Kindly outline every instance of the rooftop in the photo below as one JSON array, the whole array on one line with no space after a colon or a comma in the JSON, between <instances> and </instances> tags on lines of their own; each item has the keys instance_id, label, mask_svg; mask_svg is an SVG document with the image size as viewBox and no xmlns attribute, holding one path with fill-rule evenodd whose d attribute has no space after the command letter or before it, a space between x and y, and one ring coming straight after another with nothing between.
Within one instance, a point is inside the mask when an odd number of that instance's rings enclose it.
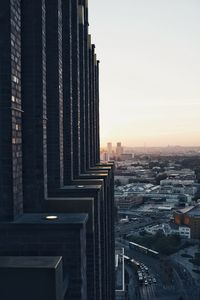
<instances>
[{"instance_id":1,"label":"rooftop","mask_svg":"<svg viewBox=\"0 0 200 300\"><path fill-rule=\"evenodd\" d=\"M197 206L192 206L184 208L185 209L180 209L179 212L183 214L186 214L190 216L196 216L200 217L200 205L195 205Z\"/></svg>"},{"instance_id":2,"label":"rooftop","mask_svg":"<svg viewBox=\"0 0 200 300\"><path fill-rule=\"evenodd\" d=\"M10 256L2 256L4 257L0 257L0 268L31 268L56 268L61 261L62 261L62 257L58 256L50 257L52 256L39 256L35 257L31 256L24 256L20 257Z\"/></svg>"},{"instance_id":3,"label":"rooftop","mask_svg":"<svg viewBox=\"0 0 200 300\"><path fill-rule=\"evenodd\" d=\"M100 185L84 185L84 183L82 184L67 186L62 187L62 190L82 190L80 191L87 190L92 190L101 189L102 187L102 185L98 184Z\"/></svg>"},{"instance_id":4,"label":"rooftop","mask_svg":"<svg viewBox=\"0 0 200 300\"><path fill-rule=\"evenodd\" d=\"M182 209L178 210L180 212L184 214L187 213L195 207L193 206L189 206L191 207L186 207Z\"/></svg>"},{"instance_id":5,"label":"rooftop","mask_svg":"<svg viewBox=\"0 0 200 300\"><path fill-rule=\"evenodd\" d=\"M192 216L196 216L200 217L200 205L198 205L196 206L187 213L188 215Z\"/></svg>"},{"instance_id":6,"label":"rooftop","mask_svg":"<svg viewBox=\"0 0 200 300\"><path fill-rule=\"evenodd\" d=\"M88 215L84 213L78 213L72 214L68 213L64 214L58 213L42 213L28 214L28 213L21 216L12 223L17 224L74 224L72 225L78 224L80 225L86 223L87 219L88 219Z\"/></svg>"}]
</instances>

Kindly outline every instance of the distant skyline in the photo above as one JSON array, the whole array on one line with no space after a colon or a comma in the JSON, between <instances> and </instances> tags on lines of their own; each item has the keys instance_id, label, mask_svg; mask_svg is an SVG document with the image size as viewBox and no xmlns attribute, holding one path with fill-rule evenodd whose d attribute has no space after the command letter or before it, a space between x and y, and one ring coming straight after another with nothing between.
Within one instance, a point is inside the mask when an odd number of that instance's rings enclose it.
<instances>
[{"instance_id":1,"label":"distant skyline","mask_svg":"<svg viewBox=\"0 0 200 300\"><path fill-rule=\"evenodd\" d=\"M154 146L149 146L145 144L143 145L133 146L125 145L121 144L122 148L126 150L133 149L165 149L169 148L170 149L196 149L200 150L200 145L192 145L188 146L182 145L172 145ZM116 149L117 143L112 143L112 141L109 142L101 146L101 150L107 150L108 148L108 144L110 144L111 142L112 150Z\"/></svg>"},{"instance_id":2,"label":"distant skyline","mask_svg":"<svg viewBox=\"0 0 200 300\"><path fill-rule=\"evenodd\" d=\"M92 42L96 44L98 56L101 62L100 67L100 92L101 114L101 145L103 146L110 141L114 143L120 141L126 146L156 146L179 145L192 146L200 145L200 4L199 0L127 0L123 2L118 0L90 0L90 31L95 38Z\"/></svg>"}]
</instances>

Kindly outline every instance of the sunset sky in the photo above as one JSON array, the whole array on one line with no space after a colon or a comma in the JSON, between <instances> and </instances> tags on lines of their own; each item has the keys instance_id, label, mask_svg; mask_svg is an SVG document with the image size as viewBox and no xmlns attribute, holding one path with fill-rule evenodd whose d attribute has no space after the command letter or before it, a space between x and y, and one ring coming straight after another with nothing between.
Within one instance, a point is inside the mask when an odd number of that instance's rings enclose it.
<instances>
[{"instance_id":1,"label":"sunset sky","mask_svg":"<svg viewBox=\"0 0 200 300\"><path fill-rule=\"evenodd\" d=\"M101 141L103 147L108 141L116 142L120 141L126 146L140 146L146 144L146 146L187 145L200 145L200 0L89 0L90 31L93 38L92 42L96 44L96 51L101 62L100 85L101 117Z\"/></svg>"}]
</instances>

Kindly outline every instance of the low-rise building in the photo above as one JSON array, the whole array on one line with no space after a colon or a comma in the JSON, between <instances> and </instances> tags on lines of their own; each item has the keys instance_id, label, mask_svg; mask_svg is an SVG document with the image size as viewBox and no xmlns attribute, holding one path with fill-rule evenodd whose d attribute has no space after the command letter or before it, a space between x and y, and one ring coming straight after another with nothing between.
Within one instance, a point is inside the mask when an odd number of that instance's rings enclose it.
<instances>
[{"instance_id":1,"label":"low-rise building","mask_svg":"<svg viewBox=\"0 0 200 300\"><path fill-rule=\"evenodd\" d=\"M133 158L133 154L131 153L123 153L120 155L120 159L124 161L128 160L132 160Z\"/></svg>"},{"instance_id":2,"label":"low-rise building","mask_svg":"<svg viewBox=\"0 0 200 300\"><path fill-rule=\"evenodd\" d=\"M174 212L174 219L176 224L181 225L185 225L189 227L191 232L191 238L195 239L199 239L200 237L200 206L199 204L195 206L191 206L183 209L178 210Z\"/></svg>"},{"instance_id":3,"label":"low-rise building","mask_svg":"<svg viewBox=\"0 0 200 300\"><path fill-rule=\"evenodd\" d=\"M145 227L145 229L146 233L154 235L159 232L162 232L165 236L172 235L178 235L182 238L186 238L190 239L191 237L191 231L189 227L185 225L181 225L181 226L174 223L164 223L162 224L158 224L153 226L149 226Z\"/></svg>"},{"instance_id":4,"label":"low-rise building","mask_svg":"<svg viewBox=\"0 0 200 300\"><path fill-rule=\"evenodd\" d=\"M172 193L177 194L186 194L194 196L196 193L198 188L197 187L194 180L189 180L171 179L160 180L161 189L164 190L171 190Z\"/></svg>"},{"instance_id":5,"label":"low-rise building","mask_svg":"<svg viewBox=\"0 0 200 300\"><path fill-rule=\"evenodd\" d=\"M139 196L136 196L132 195L134 196L120 197L116 197L115 200L116 204L119 209L130 209L139 205L143 204L144 202L143 197Z\"/></svg>"},{"instance_id":6,"label":"low-rise building","mask_svg":"<svg viewBox=\"0 0 200 300\"><path fill-rule=\"evenodd\" d=\"M179 235L184 238L191 238L191 231L189 227L187 226L179 226Z\"/></svg>"}]
</instances>

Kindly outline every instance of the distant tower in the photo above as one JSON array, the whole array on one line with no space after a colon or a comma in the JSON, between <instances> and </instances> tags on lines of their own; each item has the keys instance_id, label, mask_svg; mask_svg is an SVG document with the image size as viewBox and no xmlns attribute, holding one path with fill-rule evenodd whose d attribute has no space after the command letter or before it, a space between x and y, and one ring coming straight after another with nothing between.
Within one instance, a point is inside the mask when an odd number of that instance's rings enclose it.
<instances>
[{"instance_id":1,"label":"distant tower","mask_svg":"<svg viewBox=\"0 0 200 300\"><path fill-rule=\"evenodd\" d=\"M116 151L116 155L119 157L123 152L123 148L121 142L118 142L117 144Z\"/></svg>"},{"instance_id":2,"label":"distant tower","mask_svg":"<svg viewBox=\"0 0 200 300\"><path fill-rule=\"evenodd\" d=\"M108 159L109 161L112 155L112 143L110 142L107 143L107 149Z\"/></svg>"}]
</instances>

